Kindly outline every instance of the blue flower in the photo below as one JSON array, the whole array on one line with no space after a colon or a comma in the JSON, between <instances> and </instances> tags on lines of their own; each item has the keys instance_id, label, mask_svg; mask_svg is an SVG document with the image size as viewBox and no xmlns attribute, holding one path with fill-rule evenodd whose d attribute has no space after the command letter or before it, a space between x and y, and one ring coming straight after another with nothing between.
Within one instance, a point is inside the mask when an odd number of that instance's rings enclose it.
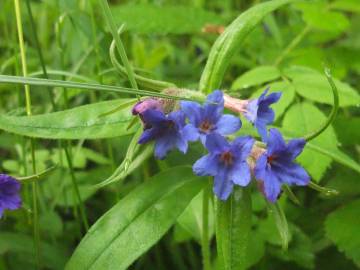
<instances>
[{"instance_id":1,"label":"blue flower","mask_svg":"<svg viewBox=\"0 0 360 270\"><path fill-rule=\"evenodd\" d=\"M210 94L207 98L205 105L203 106L195 102L187 101L181 101L181 109L189 119L188 128L192 130L193 134L198 138L200 138L201 142L205 145L206 137L209 134L214 132L218 133L222 135L228 135L233 133L240 129L241 125L241 122L239 118L229 114L223 115L224 105L224 101L223 92L217 90Z\"/></svg>"},{"instance_id":2,"label":"blue flower","mask_svg":"<svg viewBox=\"0 0 360 270\"><path fill-rule=\"evenodd\" d=\"M212 133L206 137L206 147L210 153L197 160L193 167L193 170L196 175L203 176L214 176L214 192L220 200L227 200L233 189L234 184L241 186L247 186L251 179L250 169L247 160L255 140L248 136L239 137L230 143L222 136L216 133Z\"/></svg>"},{"instance_id":3,"label":"blue flower","mask_svg":"<svg viewBox=\"0 0 360 270\"><path fill-rule=\"evenodd\" d=\"M22 203L21 200L19 193L21 186L19 182L15 179L8 175L4 174L0 174L0 218L1 218L5 209L14 210L20 208Z\"/></svg>"},{"instance_id":4,"label":"blue flower","mask_svg":"<svg viewBox=\"0 0 360 270\"><path fill-rule=\"evenodd\" d=\"M171 112L170 114L166 115L162 112L157 110L148 109L142 113L143 119L146 124L146 128L140 137L138 143L140 144L144 144L150 141L155 140L155 158L163 159L170 150L174 148L178 148L181 152L186 153L188 146L188 141L193 141L197 139L189 129L185 127L185 115L180 111Z\"/></svg>"},{"instance_id":5,"label":"blue flower","mask_svg":"<svg viewBox=\"0 0 360 270\"><path fill-rule=\"evenodd\" d=\"M267 139L267 131L266 126L270 124L274 121L275 115L273 110L269 106L274 103L275 103L279 100L281 96L281 92L276 92L272 93L267 96L266 95L269 89L266 89L261 95L258 99L250 100L246 107L244 114L245 118L247 118L257 129L259 134L265 143Z\"/></svg>"},{"instance_id":6,"label":"blue flower","mask_svg":"<svg viewBox=\"0 0 360 270\"><path fill-rule=\"evenodd\" d=\"M286 144L280 132L276 129L270 129L267 144L267 149L258 159L255 166L254 173L257 180L262 181L264 189L263 191L267 199L271 202L275 202L280 194L282 184L304 186L308 184L310 180L308 173L299 165L294 162L294 160L302 151L306 143L304 139L295 139L291 140Z\"/></svg>"},{"instance_id":7,"label":"blue flower","mask_svg":"<svg viewBox=\"0 0 360 270\"><path fill-rule=\"evenodd\" d=\"M160 100L152 98L148 98L138 102L133 106L132 110L132 114L135 115L139 115L139 116L143 123L145 128L148 128L147 124L145 121L144 123L143 114L146 110L152 109L150 110L155 110L163 112L163 107L161 102L160 101Z\"/></svg>"}]
</instances>

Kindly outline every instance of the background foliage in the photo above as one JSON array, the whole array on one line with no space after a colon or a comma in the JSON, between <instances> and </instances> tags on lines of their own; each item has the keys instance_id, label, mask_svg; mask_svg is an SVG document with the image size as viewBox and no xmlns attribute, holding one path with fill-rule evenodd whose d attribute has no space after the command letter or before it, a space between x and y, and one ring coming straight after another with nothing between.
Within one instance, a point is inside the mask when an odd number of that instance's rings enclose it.
<instances>
[{"instance_id":1,"label":"background foliage","mask_svg":"<svg viewBox=\"0 0 360 270\"><path fill-rule=\"evenodd\" d=\"M114 266L133 269L201 269L200 243L202 234L202 204L200 191L208 180L194 177L189 166L202 154L199 145L193 145L186 158L174 151L164 162L153 159L149 147L138 148L135 143L140 124L127 128L132 119L130 111L133 96L101 91L88 91L71 88L34 86L31 90L34 117L26 117L23 87L0 83L0 129L1 171L16 176L31 175L32 161L28 136L38 138L35 143L36 168L41 171L56 163L58 167L39 181L39 221L41 236L41 263L44 269L63 269L85 233L81 215L81 208L73 189L72 179L76 179L88 221L91 225L100 219L83 241L88 249L78 249L68 264L68 269L87 269L84 260L95 269ZM252 193L253 213L251 243L246 264L252 269L360 269L359 163L360 145L359 91L360 59L360 5L358 0L315 0L298 2L283 7L266 17L244 41L236 54L230 60L231 65L224 78L222 88L232 95L243 98L258 96L267 85L273 91L283 91L282 100L274 106L277 118L275 125L281 128L287 137L301 136L316 129L330 112L332 102L329 87L323 74L323 64L331 67L340 95L340 110L334 124L316 139L310 142L298 160L318 184L340 191L338 197L306 188L293 189L300 202L297 206L285 195L279 200L288 219L290 234L289 248L285 252L273 217L268 214L265 201L255 188ZM192 0L170 1L109 1L117 26L125 22L125 30L121 37L137 74L174 83L180 87L197 89L211 47L223 28L244 11L262 0ZM30 1L39 42L50 78L130 87L127 79L120 76L112 66L108 52L112 39L97 1L45 0ZM24 206L22 210L7 213L0 223L0 269L36 269L32 236L30 185L24 184L23 190ZM13 1L3 0L0 4L0 74L22 75ZM25 3L21 1L28 70L31 76L42 77L42 71L35 38ZM216 266L213 211L210 203L210 231L213 259ZM67 161L64 146L71 147L71 167ZM107 116L101 115L115 108L122 104L121 110ZM253 133L252 127L245 125L239 133ZM105 187L99 183L115 180L119 180ZM112 226L104 228L105 220L110 220ZM120 256L111 256L121 249Z\"/></svg>"}]
</instances>

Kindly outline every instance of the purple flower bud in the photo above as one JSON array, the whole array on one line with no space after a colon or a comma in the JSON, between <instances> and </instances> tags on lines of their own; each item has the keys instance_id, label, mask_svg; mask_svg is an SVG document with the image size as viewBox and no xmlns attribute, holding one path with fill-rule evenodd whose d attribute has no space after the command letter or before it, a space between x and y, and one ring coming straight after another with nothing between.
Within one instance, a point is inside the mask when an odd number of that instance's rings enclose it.
<instances>
[{"instance_id":1,"label":"purple flower bud","mask_svg":"<svg viewBox=\"0 0 360 270\"><path fill-rule=\"evenodd\" d=\"M163 111L163 108L161 102L157 99L152 98L148 98L146 99L141 101L135 104L132 110L132 114L135 115L139 115L141 116L146 110L150 109L152 110Z\"/></svg>"},{"instance_id":2,"label":"purple flower bud","mask_svg":"<svg viewBox=\"0 0 360 270\"><path fill-rule=\"evenodd\" d=\"M5 209L14 210L20 208L22 203L21 199L19 194L21 186L19 182L17 180L10 176L5 174L0 174L0 218L1 218Z\"/></svg>"}]
</instances>

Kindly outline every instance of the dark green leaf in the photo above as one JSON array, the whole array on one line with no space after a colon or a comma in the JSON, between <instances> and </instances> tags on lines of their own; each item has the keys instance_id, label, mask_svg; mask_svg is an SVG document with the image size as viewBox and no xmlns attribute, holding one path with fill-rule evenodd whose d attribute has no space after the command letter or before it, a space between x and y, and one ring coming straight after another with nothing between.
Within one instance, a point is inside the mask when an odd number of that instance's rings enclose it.
<instances>
[{"instance_id":1,"label":"dark green leaf","mask_svg":"<svg viewBox=\"0 0 360 270\"><path fill-rule=\"evenodd\" d=\"M161 238L176 221L178 217L184 210L196 194L204 187L207 182L193 175L192 171L190 167L177 167L161 173L150 179L131 193L118 203L98 220L90 229L88 233L83 239L68 263L66 268L67 270L74 269L78 270L83 269L126 269L135 260L146 251Z\"/></svg>"}]
</instances>

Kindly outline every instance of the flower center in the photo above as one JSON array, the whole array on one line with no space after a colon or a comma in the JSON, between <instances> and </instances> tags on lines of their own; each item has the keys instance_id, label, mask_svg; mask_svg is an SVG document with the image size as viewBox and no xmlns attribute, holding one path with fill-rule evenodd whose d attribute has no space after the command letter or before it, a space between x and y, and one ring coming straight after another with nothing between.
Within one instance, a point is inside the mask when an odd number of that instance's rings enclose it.
<instances>
[{"instance_id":1,"label":"flower center","mask_svg":"<svg viewBox=\"0 0 360 270\"><path fill-rule=\"evenodd\" d=\"M213 128L213 127L212 123L210 121L206 120L205 120L200 124L199 129L202 131L200 132L207 133Z\"/></svg>"},{"instance_id":2,"label":"flower center","mask_svg":"<svg viewBox=\"0 0 360 270\"><path fill-rule=\"evenodd\" d=\"M276 158L276 156L275 155L271 155L267 157L267 163L271 164Z\"/></svg>"},{"instance_id":3,"label":"flower center","mask_svg":"<svg viewBox=\"0 0 360 270\"><path fill-rule=\"evenodd\" d=\"M227 152L223 152L220 157L220 159L224 164L228 166L231 165L232 165L233 161L233 156L231 152L229 151L225 151Z\"/></svg>"}]
</instances>

